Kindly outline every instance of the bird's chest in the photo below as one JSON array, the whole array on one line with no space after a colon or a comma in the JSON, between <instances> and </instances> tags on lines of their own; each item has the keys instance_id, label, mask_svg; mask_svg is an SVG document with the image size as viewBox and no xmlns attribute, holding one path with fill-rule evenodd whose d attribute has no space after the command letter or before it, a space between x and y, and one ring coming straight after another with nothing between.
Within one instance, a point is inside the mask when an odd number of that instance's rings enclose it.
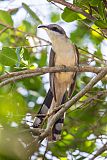
<instances>
[{"instance_id":1,"label":"bird's chest","mask_svg":"<svg viewBox=\"0 0 107 160\"><path fill-rule=\"evenodd\" d=\"M67 47L63 48L65 47L57 48L56 49L55 54L56 52L54 61L55 62L55 66L59 65L70 66L74 66L76 62L75 53L73 46L68 46L70 47ZM58 80L58 82L60 78L62 81L63 82L67 82L71 81L71 76L75 73L69 72L64 73L66 72L64 72L60 72L62 73L56 73L55 76Z\"/></svg>"},{"instance_id":2,"label":"bird's chest","mask_svg":"<svg viewBox=\"0 0 107 160\"><path fill-rule=\"evenodd\" d=\"M75 65L75 49L74 45L71 44L69 39L66 38L68 37L61 36L57 36L57 38L54 37L53 40L52 47L55 53L54 62L55 65L63 65L68 66Z\"/></svg>"},{"instance_id":3,"label":"bird's chest","mask_svg":"<svg viewBox=\"0 0 107 160\"><path fill-rule=\"evenodd\" d=\"M55 53L56 53L55 56L55 60L54 58L55 65L58 65L71 66L75 65L75 52L73 46L66 47L65 45L65 47L61 47L60 49L60 47L56 48Z\"/></svg>"},{"instance_id":4,"label":"bird's chest","mask_svg":"<svg viewBox=\"0 0 107 160\"><path fill-rule=\"evenodd\" d=\"M58 52L60 53L56 55L55 58L55 65L61 65L68 66L72 65L72 60L71 62L72 58L74 59L73 55L72 55L69 53L64 52L66 53L61 52L63 53Z\"/></svg>"}]
</instances>

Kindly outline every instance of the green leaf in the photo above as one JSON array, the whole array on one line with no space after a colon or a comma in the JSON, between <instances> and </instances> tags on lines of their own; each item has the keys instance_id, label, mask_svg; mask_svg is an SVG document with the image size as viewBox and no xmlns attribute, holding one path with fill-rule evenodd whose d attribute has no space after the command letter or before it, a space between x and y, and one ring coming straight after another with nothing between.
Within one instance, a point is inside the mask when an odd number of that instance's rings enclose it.
<instances>
[{"instance_id":1,"label":"green leaf","mask_svg":"<svg viewBox=\"0 0 107 160\"><path fill-rule=\"evenodd\" d=\"M12 93L2 94L0 97L0 116L1 120L3 118L5 119L5 123L9 123L10 121L10 123L14 121L16 122L20 122L24 116L26 112L27 111L26 104L26 103L23 98L19 93L15 92L10 92ZM23 116L19 116L19 115L23 115Z\"/></svg>"},{"instance_id":2,"label":"green leaf","mask_svg":"<svg viewBox=\"0 0 107 160\"><path fill-rule=\"evenodd\" d=\"M70 38L73 43L76 43L80 45L83 44L83 41L82 41L85 35L87 35L89 31L86 26L81 23L79 23L79 27L73 32L71 32Z\"/></svg>"},{"instance_id":3,"label":"green leaf","mask_svg":"<svg viewBox=\"0 0 107 160\"><path fill-rule=\"evenodd\" d=\"M22 24L22 28L23 27L25 32L32 32L30 33L34 32L34 27L31 25L32 24L27 21L25 19Z\"/></svg>"},{"instance_id":4,"label":"green leaf","mask_svg":"<svg viewBox=\"0 0 107 160\"><path fill-rule=\"evenodd\" d=\"M100 16L102 19L102 20L106 21L105 6L103 2L104 1L100 1L98 5L98 9Z\"/></svg>"},{"instance_id":5,"label":"green leaf","mask_svg":"<svg viewBox=\"0 0 107 160\"><path fill-rule=\"evenodd\" d=\"M39 94L41 89L43 92L41 85L41 79L38 77L31 77L33 78L28 79L30 78L23 79L23 81L24 87L25 85L28 90L38 91Z\"/></svg>"},{"instance_id":6,"label":"green leaf","mask_svg":"<svg viewBox=\"0 0 107 160\"><path fill-rule=\"evenodd\" d=\"M71 9L65 8L63 13L62 14L62 19L67 22L71 22L75 20L80 20L84 18L86 17L81 18L83 17L79 16L79 14L75 12L70 10Z\"/></svg>"},{"instance_id":7,"label":"green leaf","mask_svg":"<svg viewBox=\"0 0 107 160\"><path fill-rule=\"evenodd\" d=\"M60 15L56 13L52 13L51 16L51 21L55 23L56 22L60 20Z\"/></svg>"},{"instance_id":8,"label":"green leaf","mask_svg":"<svg viewBox=\"0 0 107 160\"><path fill-rule=\"evenodd\" d=\"M38 62L38 66L41 67L46 66L47 58L46 50L42 50L41 53L41 57L39 61Z\"/></svg>"},{"instance_id":9,"label":"green leaf","mask_svg":"<svg viewBox=\"0 0 107 160\"><path fill-rule=\"evenodd\" d=\"M15 66L17 64L18 60L15 50L16 49L14 49L7 47L3 47L0 54L0 63L5 66Z\"/></svg>"},{"instance_id":10,"label":"green leaf","mask_svg":"<svg viewBox=\"0 0 107 160\"><path fill-rule=\"evenodd\" d=\"M42 24L42 22L38 16L37 17L36 13L31 10L27 4L23 3L22 4L22 5L24 8L34 20L35 21L39 23L40 24Z\"/></svg>"},{"instance_id":11,"label":"green leaf","mask_svg":"<svg viewBox=\"0 0 107 160\"><path fill-rule=\"evenodd\" d=\"M30 54L26 48L24 48L23 57L24 60L29 60L30 56Z\"/></svg>"},{"instance_id":12,"label":"green leaf","mask_svg":"<svg viewBox=\"0 0 107 160\"><path fill-rule=\"evenodd\" d=\"M96 20L95 22L95 26L96 25L101 28L106 29L107 27L107 23L102 20L98 19L100 20Z\"/></svg>"},{"instance_id":13,"label":"green leaf","mask_svg":"<svg viewBox=\"0 0 107 160\"><path fill-rule=\"evenodd\" d=\"M96 0L98 1L94 0L90 0L89 2L91 6L98 6L98 5L101 0Z\"/></svg>"},{"instance_id":14,"label":"green leaf","mask_svg":"<svg viewBox=\"0 0 107 160\"><path fill-rule=\"evenodd\" d=\"M100 155L105 158L106 156L107 158L107 151L105 151Z\"/></svg>"},{"instance_id":15,"label":"green leaf","mask_svg":"<svg viewBox=\"0 0 107 160\"><path fill-rule=\"evenodd\" d=\"M80 7L83 8L89 7L89 0L74 0L73 4L75 4L75 5Z\"/></svg>"},{"instance_id":16,"label":"green leaf","mask_svg":"<svg viewBox=\"0 0 107 160\"><path fill-rule=\"evenodd\" d=\"M13 21L10 14L6 11L0 10L0 22L4 23L2 24L13 26Z\"/></svg>"}]
</instances>

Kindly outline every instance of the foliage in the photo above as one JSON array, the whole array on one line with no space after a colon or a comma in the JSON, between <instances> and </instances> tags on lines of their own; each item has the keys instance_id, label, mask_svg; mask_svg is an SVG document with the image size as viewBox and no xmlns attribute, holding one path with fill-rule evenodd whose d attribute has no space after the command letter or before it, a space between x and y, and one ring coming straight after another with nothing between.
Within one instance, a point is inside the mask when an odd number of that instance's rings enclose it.
<instances>
[{"instance_id":1,"label":"foliage","mask_svg":"<svg viewBox=\"0 0 107 160\"><path fill-rule=\"evenodd\" d=\"M41 145L38 150L38 146L35 146L35 153L27 153L29 144L32 144L35 138L32 134L29 126L32 125L32 121L41 105L42 101L46 94L46 90L47 80L42 76L38 77L35 77L23 79L17 82L13 81L13 82L0 88L0 159L6 160L19 160L31 158L34 154L36 160L39 157L43 157L46 148ZM72 112L70 108L67 112L62 133L62 140L52 144L49 144L45 155L45 159L53 159L56 157L61 160L69 159L84 159L91 155L100 146L96 143L99 142L100 145L107 140L107 101L106 94L100 94L101 91L105 91L107 82L104 79L96 85L74 105L80 107ZM35 36L35 28L42 23L41 19L38 17L38 13L35 13L27 4L23 3L22 6L29 15L28 20L25 16L25 18L18 27L14 28L14 22L12 16L16 15L19 12L20 8L15 9L16 12L0 10L0 42L1 46L0 55L0 75L16 71L21 71L27 69L33 69L37 67L42 67L47 66L47 58L48 46L42 47L42 44L49 45L47 41L39 39L37 35L37 30ZM78 46L80 54L80 65L87 65L99 67L106 66L106 58L102 50L102 45L105 40L106 42L107 14L107 7L103 0L74 0L73 3L91 15L95 17L95 20L90 20L82 14L72 11L66 7L60 12L50 10L50 21L55 23L60 22L63 18L63 23L69 25L75 21L76 29L70 33L70 38L72 42ZM74 94L75 95L90 81L93 76L93 74L82 73L78 75L76 88ZM107 156L107 151L100 155L102 158Z\"/></svg>"}]
</instances>

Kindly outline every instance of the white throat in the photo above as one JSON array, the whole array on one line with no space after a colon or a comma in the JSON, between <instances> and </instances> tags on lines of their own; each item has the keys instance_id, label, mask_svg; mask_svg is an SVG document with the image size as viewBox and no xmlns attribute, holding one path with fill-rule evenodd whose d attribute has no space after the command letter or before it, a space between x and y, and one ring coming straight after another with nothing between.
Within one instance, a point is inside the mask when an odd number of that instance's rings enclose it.
<instances>
[{"instance_id":1,"label":"white throat","mask_svg":"<svg viewBox=\"0 0 107 160\"><path fill-rule=\"evenodd\" d=\"M71 49L71 43L69 39L68 40L67 36L53 31L48 30L47 32L50 39L52 43L52 47L56 54L58 53L59 54L63 52L69 52L69 49Z\"/></svg>"}]
</instances>

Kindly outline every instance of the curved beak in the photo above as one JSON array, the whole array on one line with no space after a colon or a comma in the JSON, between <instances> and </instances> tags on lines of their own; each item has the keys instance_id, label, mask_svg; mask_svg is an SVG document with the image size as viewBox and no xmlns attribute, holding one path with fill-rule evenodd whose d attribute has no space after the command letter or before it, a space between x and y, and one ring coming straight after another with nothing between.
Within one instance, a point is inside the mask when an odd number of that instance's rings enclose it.
<instances>
[{"instance_id":1,"label":"curved beak","mask_svg":"<svg viewBox=\"0 0 107 160\"><path fill-rule=\"evenodd\" d=\"M44 25L40 25L40 26L37 27L39 28L48 29L48 26Z\"/></svg>"}]
</instances>

